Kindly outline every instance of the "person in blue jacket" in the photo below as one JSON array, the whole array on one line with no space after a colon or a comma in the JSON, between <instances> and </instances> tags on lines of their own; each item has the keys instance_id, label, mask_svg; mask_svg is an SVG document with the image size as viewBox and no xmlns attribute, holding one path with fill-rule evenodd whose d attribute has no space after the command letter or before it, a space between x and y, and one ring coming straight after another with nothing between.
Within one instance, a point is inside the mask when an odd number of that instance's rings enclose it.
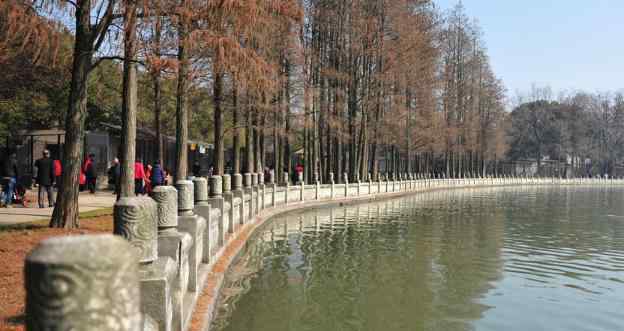
<instances>
[{"instance_id":1,"label":"person in blue jacket","mask_svg":"<svg viewBox=\"0 0 624 331\"><path fill-rule=\"evenodd\" d=\"M152 189L158 186L164 185L165 181L165 176L162 168L159 161L156 161L152 169L151 178Z\"/></svg>"}]
</instances>

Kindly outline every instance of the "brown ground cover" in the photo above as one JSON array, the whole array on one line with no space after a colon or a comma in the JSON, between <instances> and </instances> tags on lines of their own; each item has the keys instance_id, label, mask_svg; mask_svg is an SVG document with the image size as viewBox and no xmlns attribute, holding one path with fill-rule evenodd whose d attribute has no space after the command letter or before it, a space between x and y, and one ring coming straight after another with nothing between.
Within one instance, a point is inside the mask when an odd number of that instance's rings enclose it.
<instances>
[{"instance_id":1,"label":"brown ground cover","mask_svg":"<svg viewBox=\"0 0 624 331\"><path fill-rule=\"evenodd\" d=\"M78 235L93 233L111 233L113 226L113 217L108 215L85 218L81 218L81 229L74 230L56 229L49 229L44 222L39 222L25 226L16 226L12 228L0 228L0 331L25 330L24 321L24 314L25 294L23 272L24 260L26 256L40 241L53 236Z\"/></svg>"}]
</instances>

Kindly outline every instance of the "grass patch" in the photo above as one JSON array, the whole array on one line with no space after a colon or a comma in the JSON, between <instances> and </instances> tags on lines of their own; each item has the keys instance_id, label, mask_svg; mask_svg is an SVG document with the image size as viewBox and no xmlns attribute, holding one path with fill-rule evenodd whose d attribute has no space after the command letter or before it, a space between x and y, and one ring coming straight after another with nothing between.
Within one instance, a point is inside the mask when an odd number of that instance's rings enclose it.
<instances>
[{"instance_id":1,"label":"grass patch","mask_svg":"<svg viewBox=\"0 0 624 331\"><path fill-rule=\"evenodd\" d=\"M50 219L41 219L30 222L17 224L4 225L0 225L0 233L9 231L30 230L39 229L48 227ZM85 212L79 213L79 220L87 220L105 216L109 216L113 215L113 207L108 207Z\"/></svg>"}]
</instances>

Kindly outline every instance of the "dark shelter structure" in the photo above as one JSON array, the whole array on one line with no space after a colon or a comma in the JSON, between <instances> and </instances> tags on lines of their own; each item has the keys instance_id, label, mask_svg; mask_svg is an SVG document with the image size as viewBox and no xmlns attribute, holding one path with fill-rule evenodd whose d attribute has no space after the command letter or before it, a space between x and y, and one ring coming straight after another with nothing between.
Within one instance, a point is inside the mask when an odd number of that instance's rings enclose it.
<instances>
[{"instance_id":1,"label":"dark shelter structure","mask_svg":"<svg viewBox=\"0 0 624 331\"><path fill-rule=\"evenodd\" d=\"M0 149L0 162L13 153L17 155L18 167L21 170L18 181L26 187L31 187L35 171L34 162L40 157L45 149L49 150L51 158L57 160L62 160L63 146L65 142L65 131L56 129L17 132L13 135L2 137L2 145ZM104 124L102 130L86 132L83 148L83 158L91 154L95 155L95 168L100 185L106 185L107 170L114 158L119 156L119 149L121 141L121 127L109 124ZM143 164L154 164L158 159L156 135L151 130L143 128L137 128L137 158L142 160ZM212 153L213 145L192 141L189 144L189 168L198 161L203 173L207 173L212 163ZM175 137L162 136L163 146L163 168L170 173L175 169Z\"/></svg>"}]
</instances>

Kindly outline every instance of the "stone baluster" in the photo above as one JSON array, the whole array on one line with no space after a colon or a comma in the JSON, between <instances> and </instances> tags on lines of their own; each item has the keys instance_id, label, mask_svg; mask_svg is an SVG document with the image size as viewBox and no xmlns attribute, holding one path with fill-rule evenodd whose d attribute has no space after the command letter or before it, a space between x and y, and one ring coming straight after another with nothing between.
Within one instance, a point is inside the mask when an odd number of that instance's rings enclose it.
<instances>
[{"instance_id":1,"label":"stone baluster","mask_svg":"<svg viewBox=\"0 0 624 331\"><path fill-rule=\"evenodd\" d=\"M259 213L259 200L260 196L259 191L259 186L258 173L252 173L252 190L253 210L253 214L252 218Z\"/></svg>"},{"instance_id":2,"label":"stone baluster","mask_svg":"<svg viewBox=\"0 0 624 331\"><path fill-rule=\"evenodd\" d=\"M225 205L228 198L231 200L231 193L229 197L224 195L223 192L228 184L230 187L230 176L227 174L227 185L225 176L215 176L217 175L209 177L209 195L207 202L211 208L210 215L210 220L208 226L210 232L214 237L214 239L210 241L210 255L216 257L219 251L225 244L226 233L233 230L233 226L227 212ZM215 214L214 210L218 210Z\"/></svg>"},{"instance_id":3,"label":"stone baluster","mask_svg":"<svg viewBox=\"0 0 624 331\"><path fill-rule=\"evenodd\" d=\"M170 257L165 256L159 257L159 245L160 207L154 199L146 197L125 197L117 201L114 207L114 233L126 239L136 251L140 263L139 274L142 299L141 304L143 312L148 315L158 326L158 330L171 330L174 318L174 299L169 293L177 290L181 297L184 275L179 274L180 265ZM175 224L164 223L163 231L170 231L174 234L178 235ZM190 237L186 235L187 244L186 249L190 247ZM178 312L176 320L180 326L181 318ZM159 192L156 187L154 194Z\"/></svg>"},{"instance_id":4,"label":"stone baluster","mask_svg":"<svg viewBox=\"0 0 624 331\"><path fill-rule=\"evenodd\" d=\"M215 178L214 199L222 199L221 215L221 227L225 230L223 233L223 242L225 242L225 233L234 233L236 224L239 224L240 210L239 206L235 204L235 196L232 190L232 176L225 174L219 179ZM221 186L221 191L217 190ZM211 188L211 197L213 192Z\"/></svg>"},{"instance_id":5,"label":"stone baluster","mask_svg":"<svg viewBox=\"0 0 624 331\"><path fill-rule=\"evenodd\" d=\"M244 193L243 198L245 217L245 223L253 218L253 200L252 177L252 173L244 173Z\"/></svg>"},{"instance_id":6,"label":"stone baluster","mask_svg":"<svg viewBox=\"0 0 624 331\"><path fill-rule=\"evenodd\" d=\"M372 193L372 187L373 179L371 173L368 173L368 194L371 195Z\"/></svg>"},{"instance_id":7,"label":"stone baluster","mask_svg":"<svg viewBox=\"0 0 624 331\"><path fill-rule=\"evenodd\" d=\"M389 191L389 174L387 171L384 176L385 186L385 193L388 193Z\"/></svg>"},{"instance_id":8,"label":"stone baluster","mask_svg":"<svg viewBox=\"0 0 624 331\"><path fill-rule=\"evenodd\" d=\"M269 180L271 187L272 185L272 199L271 206L274 207L276 206L276 198L277 184L275 180L275 174L273 170L269 172L271 173L270 174Z\"/></svg>"},{"instance_id":9,"label":"stone baluster","mask_svg":"<svg viewBox=\"0 0 624 331\"><path fill-rule=\"evenodd\" d=\"M203 258L204 238L204 234L206 230L206 220L194 213L194 185L192 181L188 180L180 180L176 182L176 187L178 191L178 211L179 221L178 230L189 233L193 239L193 246L190 252L189 257L190 271L188 289L192 292L199 292L199 268Z\"/></svg>"},{"instance_id":10,"label":"stone baluster","mask_svg":"<svg viewBox=\"0 0 624 331\"><path fill-rule=\"evenodd\" d=\"M377 172L376 177L377 175L377 193L380 194L381 192L381 187L382 177L381 173Z\"/></svg>"},{"instance_id":11,"label":"stone baluster","mask_svg":"<svg viewBox=\"0 0 624 331\"><path fill-rule=\"evenodd\" d=\"M153 189L152 195L158 206L158 256L171 258L175 263L176 268L175 285L173 288L173 315L172 330L182 330L185 322L183 316L187 316L184 306L184 299L188 289L190 268L189 261L189 257L193 239L188 233L178 232L178 193L177 189L171 186L159 186Z\"/></svg>"},{"instance_id":12,"label":"stone baluster","mask_svg":"<svg viewBox=\"0 0 624 331\"><path fill-rule=\"evenodd\" d=\"M259 210L264 210L266 205L265 204L265 195L266 191L264 174L265 173L262 172L258 173L259 196Z\"/></svg>"},{"instance_id":13,"label":"stone baluster","mask_svg":"<svg viewBox=\"0 0 624 331\"><path fill-rule=\"evenodd\" d=\"M348 175L346 172L343 174L344 186L344 197L346 197L348 196L349 188L349 182Z\"/></svg>"},{"instance_id":14,"label":"stone baluster","mask_svg":"<svg viewBox=\"0 0 624 331\"><path fill-rule=\"evenodd\" d=\"M138 250L121 238L111 235L84 235L82 236L56 237L44 240L35 247L25 259L24 274L26 293L25 320L26 330L82 330L125 331L144 330L144 317L141 310L141 295L137 260L142 258L135 254ZM151 250L144 252L144 257L153 255ZM155 232L148 229L149 234Z\"/></svg>"},{"instance_id":15,"label":"stone baluster","mask_svg":"<svg viewBox=\"0 0 624 331\"><path fill-rule=\"evenodd\" d=\"M320 200L320 184L319 173L317 172L314 173L315 192L315 200Z\"/></svg>"},{"instance_id":16,"label":"stone baluster","mask_svg":"<svg viewBox=\"0 0 624 331\"><path fill-rule=\"evenodd\" d=\"M361 184L359 172L356 172L355 177L356 175L355 181L356 179L357 189L357 196L360 196L361 192Z\"/></svg>"},{"instance_id":17,"label":"stone baluster","mask_svg":"<svg viewBox=\"0 0 624 331\"><path fill-rule=\"evenodd\" d=\"M290 188L289 173L287 172L284 173L285 183L285 205L288 205L289 199Z\"/></svg>"},{"instance_id":18,"label":"stone baluster","mask_svg":"<svg viewBox=\"0 0 624 331\"><path fill-rule=\"evenodd\" d=\"M211 207L208 201L209 195L208 180L203 177L196 177L192 179L194 191L194 213L205 220L205 227L203 235L202 261L204 263L211 263L210 258L212 254L210 247L212 246L211 242L217 238L212 236L211 235Z\"/></svg>"},{"instance_id":19,"label":"stone baluster","mask_svg":"<svg viewBox=\"0 0 624 331\"><path fill-rule=\"evenodd\" d=\"M397 176L396 172L393 172L392 175L392 192L395 192L396 190L396 186Z\"/></svg>"},{"instance_id":20,"label":"stone baluster","mask_svg":"<svg viewBox=\"0 0 624 331\"><path fill-rule=\"evenodd\" d=\"M243 179L243 175L239 174L234 174L233 179L234 179L233 184L233 192L235 201L233 207L237 206L239 210L237 211L238 215L238 223L234 223L237 226L245 223L246 219L244 204L244 200ZM240 201L237 205L236 201ZM237 197L239 200L236 200Z\"/></svg>"},{"instance_id":21,"label":"stone baluster","mask_svg":"<svg viewBox=\"0 0 624 331\"><path fill-rule=\"evenodd\" d=\"M300 187L300 201L303 202L305 201L305 184L304 177L302 172L299 172L298 175L298 179Z\"/></svg>"},{"instance_id":22,"label":"stone baluster","mask_svg":"<svg viewBox=\"0 0 624 331\"><path fill-rule=\"evenodd\" d=\"M330 172L330 199L333 200L335 195L335 184L334 173L332 172Z\"/></svg>"}]
</instances>

